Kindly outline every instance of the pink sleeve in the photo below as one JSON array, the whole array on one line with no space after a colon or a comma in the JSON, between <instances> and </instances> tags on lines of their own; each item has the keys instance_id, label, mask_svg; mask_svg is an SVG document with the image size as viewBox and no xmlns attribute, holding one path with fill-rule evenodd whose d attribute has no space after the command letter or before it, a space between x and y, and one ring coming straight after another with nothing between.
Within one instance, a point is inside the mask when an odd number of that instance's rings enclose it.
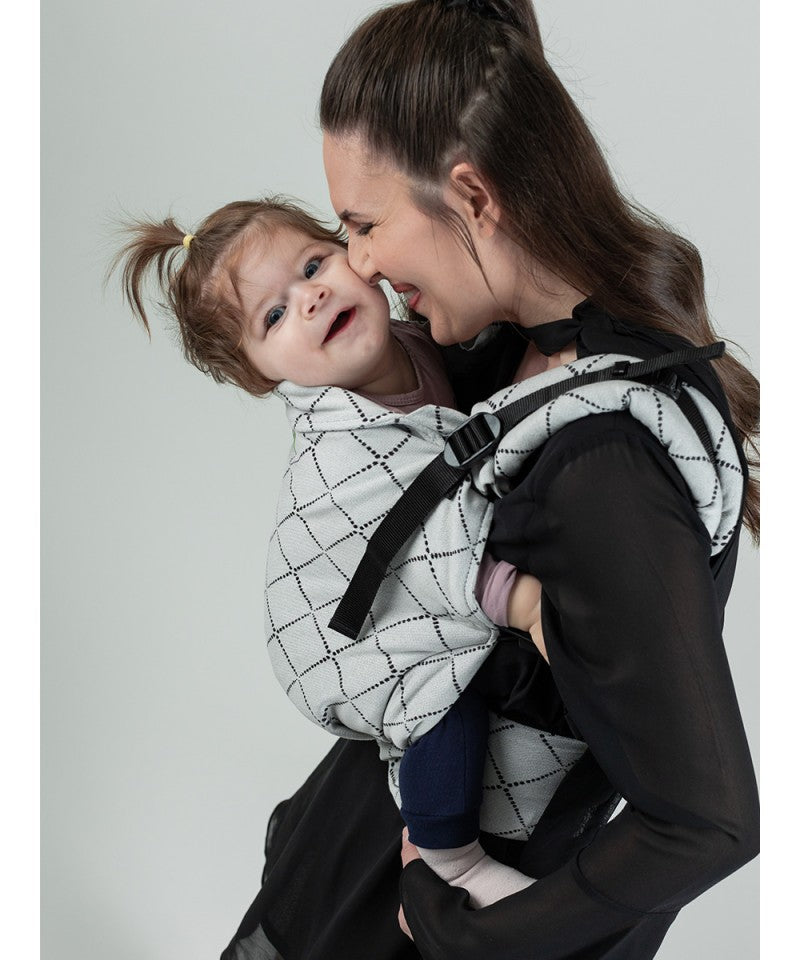
<instances>
[{"instance_id":1,"label":"pink sleeve","mask_svg":"<svg viewBox=\"0 0 800 960\"><path fill-rule=\"evenodd\" d=\"M475 589L475 595L485 615L499 626L508 626L507 615L509 594L517 572L516 568L507 562L496 560L485 550L478 572Z\"/></svg>"}]
</instances>

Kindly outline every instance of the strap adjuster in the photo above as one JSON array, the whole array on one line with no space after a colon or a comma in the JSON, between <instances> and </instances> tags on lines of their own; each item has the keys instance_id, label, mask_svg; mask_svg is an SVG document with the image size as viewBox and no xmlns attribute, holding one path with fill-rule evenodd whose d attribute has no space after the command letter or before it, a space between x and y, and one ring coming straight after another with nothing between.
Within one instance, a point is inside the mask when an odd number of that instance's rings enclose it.
<instances>
[{"instance_id":1,"label":"strap adjuster","mask_svg":"<svg viewBox=\"0 0 800 960\"><path fill-rule=\"evenodd\" d=\"M493 414L481 412L473 416L448 436L443 453L444 459L449 466L463 469L487 459L498 445L502 431L502 421Z\"/></svg>"},{"instance_id":2,"label":"strap adjuster","mask_svg":"<svg viewBox=\"0 0 800 960\"><path fill-rule=\"evenodd\" d=\"M674 371L666 370L662 374L652 385L664 392L674 400L677 400L681 393L683 386L682 382Z\"/></svg>"}]
</instances>

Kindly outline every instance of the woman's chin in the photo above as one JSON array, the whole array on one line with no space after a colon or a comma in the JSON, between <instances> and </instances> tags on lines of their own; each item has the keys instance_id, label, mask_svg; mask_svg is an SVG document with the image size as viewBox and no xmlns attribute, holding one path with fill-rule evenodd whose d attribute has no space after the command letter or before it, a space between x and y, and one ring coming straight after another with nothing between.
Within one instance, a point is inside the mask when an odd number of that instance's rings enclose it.
<instances>
[{"instance_id":1,"label":"woman's chin","mask_svg":"<svg viewBox=\"0 0 800 960\"><path fill-rule=\"evenodd\" d=\"M431 311L423 316L428 320L431 337L438 344L442 346L449 346L461 341L460 332L456 329L452 323L438 316L435 311Z\"/></svg>"},{"instance_id":2,"label":"woman's chin","mask_svg":"<svg viewBox=\"0 0 800 960\"><path fill-rule=\"evenodd\" d=\"M450 346L460 343L465 343L475 338L489 324L470 324L454 322L448 319L437 318L435 314L428 317L432 339L441 346Z\"/></svg>"}]
</instances>

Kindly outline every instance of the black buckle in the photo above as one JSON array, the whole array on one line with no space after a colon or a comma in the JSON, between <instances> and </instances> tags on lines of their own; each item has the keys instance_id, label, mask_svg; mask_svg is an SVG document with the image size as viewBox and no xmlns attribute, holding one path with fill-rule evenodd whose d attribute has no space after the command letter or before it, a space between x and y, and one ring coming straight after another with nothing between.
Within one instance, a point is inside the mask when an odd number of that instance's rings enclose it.
<instances>
[{"instance_id":1,"label":"black buckle","mask_svg":"<svg viewBox=\"0 0 800 960\"><path fill-rule=\"evenodd\" d=\"M674 371L667 370L662 373L651 385L670 396L673 400L677 400L681 393L684 384Z\"/></svg>"},{"instance_id":2,"label":"black buckle","mask_svg":"<svg viewBox=\"0 0 800 960\"><path fill-rule=\"evenodd\" d=\"M502 433L502 422L497 416L487 413L478 413L448 436L444 450L444 460L450 467L465 468L484 460L494 451L498 444Z\"/></svg>"},{"instance_id":3,"label":"black buckle","mask_svg":"<svg viewBox=\"0 0 800 960\"><path fill-rule=\"evenodd\" d=\"M625 360L615 362L612 368L612 377L617 378L625 378L631 365L630 361Z\"/></svg>"}]
</instances>

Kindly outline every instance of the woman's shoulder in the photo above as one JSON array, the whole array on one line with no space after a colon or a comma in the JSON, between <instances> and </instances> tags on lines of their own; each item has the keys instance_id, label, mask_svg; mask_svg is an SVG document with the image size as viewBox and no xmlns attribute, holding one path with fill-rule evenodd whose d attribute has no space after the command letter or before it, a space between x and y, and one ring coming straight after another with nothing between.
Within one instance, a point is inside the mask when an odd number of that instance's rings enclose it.
<instances>
[{"instance_id":1,"label":"woman's shoulder","mask_svg":"<svg viewBox=\"0 0 800 960\"><path fill-rule=\"evenodd\" d=\"M646 427L624 412L590 414L559 430L525 466L513 488L496 503L491 544L496 556L529 570L533 553L541 569L569 562L569 554L588 538L589 543L601 539L609 558L614 557L625 532L635 528L638 536L650 537L663 528L665 518L671 518L670 534L685 536L708 545L709 535L699 516L687 483L666 452Z\"/></svg>"},{"instance_id":2,"label":"woman's shoulder","mask_svg":"<svg viewBox=\"0 0 800 960\"><path fill-rule=\"evenodd\" d=\"M516 487L517 496L527 497L540 503L553 500L554 488L563 502L565 495L594 500L602 508L600 490L625 492L630 497L630 487L643 489L657 478L666 480L679 496L691 505L692 501L685 479L661 443L646 426L625 411L586 415L566 425L551 437L538 454L530 459L520 473Z\"/></svg>"}]
</instances>

